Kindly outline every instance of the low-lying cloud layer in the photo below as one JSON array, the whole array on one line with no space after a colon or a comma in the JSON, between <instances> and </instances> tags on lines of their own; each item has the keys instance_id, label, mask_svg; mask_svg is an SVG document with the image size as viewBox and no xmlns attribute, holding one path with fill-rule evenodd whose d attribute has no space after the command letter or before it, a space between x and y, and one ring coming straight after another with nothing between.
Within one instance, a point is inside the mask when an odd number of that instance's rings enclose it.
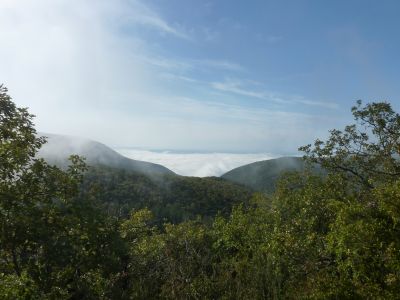
<instances>
[{"instance_id":1,"label":"low-lying cloud layer","mask_svg":"<svg viewBox=\"0 0 400 300\"><path fill-rule=\"evenodd\" d=\"M159 152L153 151L122 148L116 150L121 154L132 159L146 161L163 165L176 173L180 175L204 177L209 176L219 176L234 168L254 162L274 158L277 156L266 153L257 153L253 154L249 153L245 154L227 153L180 153L167 151Z\"/></svg>"}]
</instances>

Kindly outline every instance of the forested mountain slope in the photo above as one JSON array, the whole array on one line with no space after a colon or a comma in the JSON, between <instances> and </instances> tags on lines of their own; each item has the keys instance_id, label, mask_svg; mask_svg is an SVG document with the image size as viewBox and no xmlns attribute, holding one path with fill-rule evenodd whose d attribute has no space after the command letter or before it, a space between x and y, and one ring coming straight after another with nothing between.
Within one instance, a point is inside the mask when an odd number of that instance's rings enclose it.
<instances>
[{"instance_id":1,"label":"forested mountain slope","mask_svg":"<svg viewBox=\"0 0 400 300\"><path fill-rule=\"evenodd\" d=\"M240 204L248 205L252 190L269 192L274 190L275 183L283 172L294 170L302 170L305 166L300 158L288 157L253 163L248 165L237 168L225 174L220 178L212 177L202 178L179 176L161 165L129 159L123 156L101 143L81 138L51 134L44 134L47 138L47 143L43 145L38 154L51 164L63 167L67 166L69 154L77 154L86 158L86 163L91 167L85 174L81 192L82 198L89 197L89 194L95 195L96 200L109 214L122 218L127 217L132 209L148 208L152 211L159 223L163 220L175 223L199 217L210 218L219 213L228 214L233 206Z\"/></svg>"},{"instance_id":2,"label":"forested mountain slope","mask_svg":"<svg viewBox=\"0 0 400 300\"><path fill-rule=\"evenodd\" d=\"M132 209L150 208L159 222L163 220L175 223L199 217L206 218L213 217L219 212L225 215L229 214L234 205L242 204L247 205L252 194L249 189L217 177L200 178L196 177L188 177L168 174L149 177L136 172L107 167L92 167L85 175L81 190L81 195L83 199L91 195L112 215L122 218L127 217Z\"/></svg>"},{"instance_id":3,"label":"forested mountain slope","mask_svg":"<svg viewBox=\"0 0 400 300\"><path fill-rule=\"evenodd\" d=\"M107 146L95 141L74 137L50 134L42 134L47 137L47 141L39 151L38 156L43 158L49 163L65 168L69 164L68 157L73 154L77 154L85 158L89 169L84 175L80 193L83 200L89 197L96 198L96 202L110 214L119 218L128 217L131 210L136 209L149 208L154 214L158 222L167 221L175 223L195 218L199 216L205 219L213 217L219 213L226 215L230 213L232 206L240 204L247 204L251 196L251 191L247 188L217 177L202 178L179 176L163 166L151 163L129 159L119 154Z\"/></svg>"},{"instance_id":4,"label":"forested mountain slope","mask_svg":"<svg viewBox=\"0 0 400 300\"><path fill-rule=\"evenodd\" d=\"M232 182L238 183L251 188L256 191L271 192L275 189L275 185L281 175L286 172L293 171L301 171L305 169L305 164L301 157L284 157L280 158L261 161L249 164L236 168L222 175L221 177Z\"/></svg>"},{"instance_id":5,"label":"forested mountain slope","mask_svg":"<svg viewBox=\"0 0 400 300\"><path fill-rule=\"evenodd\" d=\"M43 158L51 164L63 167L68 165L68 157L73 154L76 154L86 158L86 164L93 166L98 166L98 165L134 171L147 175L174 174L172 171L163 166L157 164L126 158L102 143L86 139L75 137L52 134L39 134L47 137L47 143L43 145L38 154L38 156Z\"/></svg>"}]
</instances>

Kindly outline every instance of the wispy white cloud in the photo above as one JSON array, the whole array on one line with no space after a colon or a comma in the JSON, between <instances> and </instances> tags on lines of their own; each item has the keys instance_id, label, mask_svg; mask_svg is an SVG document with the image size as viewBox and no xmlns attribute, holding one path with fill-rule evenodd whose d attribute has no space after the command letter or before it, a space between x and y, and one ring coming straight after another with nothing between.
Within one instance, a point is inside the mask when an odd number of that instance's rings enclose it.
<instances>
[{"instance_id":1,"label":"wispy white cloud","mask_svg":"<svg viewBox=\"0 0 400 300\"><path fill-rule=\"evenodd\" d=\"M138 56L137 58L142 61L150 65L162 68L184 72L203 70L207 71L222 70L234 72L244 71L245 69L243 66L235 62L230 61L221 59L222 60L212 59L201 59L179 58L167 58L154 55L145 55L143 56Z\"/></svg>"},{"instance_id":2,"label":"wispy white cloud","mask_svg":"<svg viewBox=\"0 0 400 300\"><path fill-rule=\"evenodd\" d=\"M45 110L55 118L48 117L41 120L41 131L67 134L92 138L112 146L133 146L151 149L174 149L208 151L238 151L243 152L264 151L274 153L293 153L297 147L324 135L327 127L331 129L337 120L324 117L312 116L299 113L252 108L245 109L238 105L232 105L228 103L221 103L219 99L212 101L205 101L200 99L159 96L155 98L148 95L135 94L134 109L121 109L118 104L109 106L100 105L76 109L72 106L64 106ZM314 124L323 122L324 126L314 128ZM73 114L74 122L70 121Z\"/></svg>"},{"instance_id":3,"label":"wispy white cloud","mask_svg":"<svg viewBox=\"0 0 400 300\"><path fill-rule=\"evenodd\" d=\"M140 56L136 56L137 59L149 65L160 68L165 69L182 72L191 70L194 67L193 64L186 60L182 59L166 58L155 55L150 55L148 52L147 54L143 54Z\"/></svg>"},{"instance_id":4,"label":"wispy white cloud","mask_svg":"<svg viewBox=\"0 0 400 300\"><path fill-rule=\"evenodd\" d=\"M160 76L169 80L178 80L191 83L203 83L199 80L191 77L179 75L171 73L161 73Z\"/></svg>"},{"instance_id":5,"label":"wispy white cloud","mask_svg":"<svg viewBox=\"0 0 400 300\"><path fill-rule=\"evenodd\" d=\"M309 99L304 99L304 97L296 96L298 97L294 97L292 101L296 103L302 104L310 106L317 106L330 109L338 109L339 107L339 105L337 103L326 101L327 102L308 100Z\"/></svg>"},{"instance_id":6,"label":"wispy white cloud","mask_svg":"<svg viewBox=\"0 0 400 300\"><path fill-rule=\"evenodd\" d=\"M182 28L182 26L173 26L153 9L142 1L134 0L130 0L129 21L132 23L139 24L145 26L158 30L164 33L172 35L184 39L191 40L191 38Z\"/></svg>"},{"instance_id":7,"label":"wispy white cloud","mask_svg":"<svg viewBox=\"0 0 400 300\"><path fill-rule=\"evenodd\" d=\"M269 101L282 104L301 104L309 106L317 106L329 109L337 109L338 105L334 102L322 101L316 101L307 99L301 96L285 95L270 92L260 91L259 89L255 90L245 86L249 81L235 80L230 79L223 82L212 82L211 85L214 89L235 94L243 96L255 98ZM260 85L259 83L256 85Z\"/></svg>"},{"instance_id":8,"label":"wispy white cloud","mask_svg":"<svg viewBox=\"0 0 400 300\"><path fill-rule=\"evenodd\" d=\"M239 95L243 96L256 98L264 100L272 101L278 103L290 103L290 101L285 100L278 97L275 94L271 93L262 92L248 89L242 87L243 85L242 81L236 80L227 80L223 82L212 82L211 85L213 88L218 90L228 92Z\"/></svg>"},{"instance_id":9,"label":"wispy white cloud","mask_svg":"<svg viewBox=\"0 0 400 300\"><path fill-rule=\"evenodd\" d=\"M147 41L145 34L137 34L136 30L121 32L121 23L127 22L141 11L152 17L161 15L154 10L149 11L139 7L138 12L132 12L134 7L127 0L94 0L80 1L62 0L0 0L0 55L2 59L0 71L0 82L7 84L14 99L19 106L28 106L37 116L36 123L40 131L83 136L112 145L139 146L152 148L191 149L223 151L289 151L321 134L326 129L321 127L321 132L311 131L315 123L313 117L289 112L250 108L237 102L233 106L225 97L215 96L210 92L225 94L230 90L243 96L263 98L270 95L262 91L262 86L249 81L233 83L223 82L211 89L209 82L201 78L196 71L202 67L217 78L222 71L236 73L244 72L239 64L225 60L198 59L169 57ZM147 26L174 36L168 26L179 31L180 26L172 26L170 22L161 23L148 20L133 24L139 26ZM181 81L185 83L166 80L165 75ZM324 125L332 128L331 123L324 121ZM146 35L155 34L150 30ZM281 142L283 138L287 139L286 143ZM279 98L279 94L270 96ZM191 85L197 89L190 89ZM136 0L131 3L140 3Z\"/></svg>"},{"instance_id":10,"label":"wispy white cloud","mask_svg":"<svg viewBox=\"0 0 400 300\"><path fill-rule=\"evenodd\" d=\"M243 71L245 68L239 64L225 60L216 60L208 59L205 59L201 60L193 60L193 63L199 66L209 67L213 68L226 70L233 71Z\"/></svg>"}]
</instances>

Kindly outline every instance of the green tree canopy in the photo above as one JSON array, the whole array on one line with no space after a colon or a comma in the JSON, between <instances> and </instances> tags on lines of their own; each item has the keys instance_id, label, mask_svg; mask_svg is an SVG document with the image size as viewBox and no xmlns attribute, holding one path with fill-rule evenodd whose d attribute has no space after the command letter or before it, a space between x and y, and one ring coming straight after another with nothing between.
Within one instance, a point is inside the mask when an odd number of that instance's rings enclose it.
<instances>
[{"instance_id":1,"label":"green tree canopy","mask_svg":"<svg viewBox=\"0 0 400 300\"><path fill-rule=\"evenodd\" d=\"M381 182L397 180L400 175L400 115L394 111L390 104L386 102L373 103L362 106L362 102L358 101L356 106L352 107L352 112L355 119L356 123L351 125L346 126L344 130L331 130L329 139L325 141L317 139L312 147L311 143L298 149L305 152L305 157L308 161L321 164L326 169L331 172L341 173L346 176L354 178L360 183L367 187L372 188L375 182Z\"/></svg>"}]
</instances>

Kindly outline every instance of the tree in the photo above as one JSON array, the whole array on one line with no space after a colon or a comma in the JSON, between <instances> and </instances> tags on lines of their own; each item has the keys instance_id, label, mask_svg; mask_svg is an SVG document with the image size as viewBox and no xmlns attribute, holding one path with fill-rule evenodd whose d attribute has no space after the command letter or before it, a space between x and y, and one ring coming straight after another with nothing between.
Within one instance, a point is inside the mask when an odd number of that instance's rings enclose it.
<instances>
[{"instance_id":1,"label":"tree","mask_svg":"<svg viewBox=\"0 0 400 300\"><path fill-rule=\"evenodd\" d=\"M71 164L67 170L62 170L35 157L38 150L46 142L44 137L38 137L33 122L33 117L26 108L18 108L12 101L5 87L1 85L0 90L0 266L0 294L2 298L16 299L35 298L102 298L111 287L107 278L118 271L118 233L103 213L88 199L78 199L78 195L83 173L87 169L83 159L77 156L71 156Z\"/></svg>"},{"instance_id":2,"label":"tree","mask_svg":"<svg viewBox=\"0 0 400 300\"><path fill-rule=\"evenodd\" d=\"M330 138L324 142L318 139L314 142L314 148L311 144L298 148L305 153L305 159L311 162L317 163L330 172L335 172L354 179L369 189L374 187L377 183L396 180L400 177L400 115L394 111L389 103L385 102L372 103L362 107L362 102L358 101L356 106L352 107L352 112L357 124L347 125L343 131L334 129L330 131Z\"/></svg>"},{"instance_id":3,"label":"tree","mask_svg":"<svg viewBox=\"0 0 400 300\"><path fill-rule=\"evenodd\" d=\"M308 295L318 298L328 298L339 297L345 299L396 299L400 290L399 256L400 245L399 241L400 231L398 220L400 209L400 115L394 111L389 103L382 102L363 105L360 100L352 110L356 124L346 126L344 130L332 130L330 138L326 141L316 140L314 146L308 145L300 148L305 154L305 159L313 163L319 163L328 173L320 186L316 186L313 192L320 190L322 197L317 205L328 210L330 217L321 226L326 229L319 250L327 259L318 264L318 273L308 275L309 280L314 278ZM301 204L316 200L315 196L299 199ZM316 229L308 231L308 235L315 233Z\"/></svg>"},{"instance_id":4,"label":"tree","mask_svg":"<svg viewBox=\"0 0 400 300\"><path fill-rule=\"evenodd\" d=\"M8 90L2 85L0 85L0 170L0 176L3 185L7 183L11 184L16 178L20 174L27 168L30 161L35 155L37 151L46 140L42 137L37 137L35 128L33 126L32 120L34 116L28 113L27 108L17 108L15 104L11 101L11 97L7 93Z\"/></svg>"}]
</instances>

